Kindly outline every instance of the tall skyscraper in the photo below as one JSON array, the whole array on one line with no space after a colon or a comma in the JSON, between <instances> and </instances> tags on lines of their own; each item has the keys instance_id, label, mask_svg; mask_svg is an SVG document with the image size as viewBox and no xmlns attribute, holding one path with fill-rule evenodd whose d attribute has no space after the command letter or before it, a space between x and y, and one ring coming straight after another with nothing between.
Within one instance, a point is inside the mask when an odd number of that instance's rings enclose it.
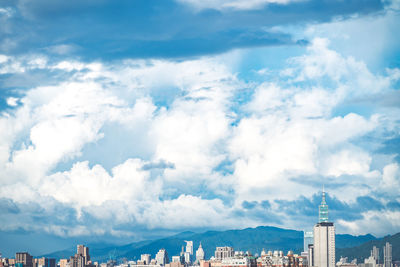
<instances>
[{"instance_id":1,"label":"tall skyscraper","mask_svg":"<svg viewBox=\"0 0 400 267\"><path fill-rule=\"evenodd\" d=\"M85 246L83 250L83 255L85 258L85 265L88 265L90 260L89 249L90 248Z\"/></svg>"},{"instance_id":2,"label":"tall skyscraper","mask_svg":"<svg viewBox=\"0 0 400 267\"><path fill-rule=\"evenodd\" d=\"M86 246L82 245L77 245L77 254L83 256L84 254L84 247Z\"/></svg>"},{"instance_id":3,"label":"tall skyscraper","mask_svg":"<svg viewBox=\"0 0 400 267\"><path fill-rule=\"evenodd\" d=\"M164 249L160 249L156 255L155 259L156 259L157 264L164 266L165 266L165 264L169 263L169 259L167 251Z\"/></svg>"},{"instance_id":4,"label":"tall skyscraper","mask_svg":"<svg viewBox=\"0 0 400 267\"><path fill-rule=\"evenodd\" d=\"M322 200L320 205L319 206L319 222L328 222L328 206L326 202L326 198L324 189L323 188L322 195Z\"/></svg>"},{"instance_id":5,"label":"tall skyscraper","mask_svg":"<svg viewBox=\"0 0 400 267\"><path fill-rule=\"evenodd\" d=\"M192 262L193 250L193 241L185 241L186 243L186 249L184 254L185 262L185 263L190 264Z\"/></svg>"},{"instance_id":6,"label":"tall skyscraper","mask_svg":"<svg viewBox=\"0 0 400 267\"><path fill-rule=\"evenodd\" d=\"M186 243L186 252L191 253L189 254L193 255L193 241L185 241Z\"/></svg>"},{"instance_id":7,"label":"tall skyscraper","mask_svg":"<svg viewBox=\"0 0 400 267\"><path fill-rule=\"evenodd\" d=\"M304 243L303 250L304 252L308 252L308 246L311 244L313 244L313 231L304 231Z\"/></svg>"},{"instance_id":8,"label":"tall skyscraper","mask_svg":"<svg viewBox=\"0 0 400 267\"><path fill-rule=\"evenodd\" d=\"M199 264L201 260L204 260L205 258L205 254L201 244L201 241L198 250L197 248L196 255L196 263Z\"/></svg>"},{"instance_id":9,"label":"tall skyscraper","mask_svg":"<svg viewBox=\"0 0 400 267\"><path fill-rule=\"evenodd\" d=\"M379 251L379 248L378 248L375 246L373 246L373 248L371 252L371 256L375 259L377 265L378 264L380 263Z\"/></svg>"},{"instance_id":10,"label":"tall skyscraper","mask_svg":"<svg viewBox=\"0 0 400 267\"><path fill-rule=\"evenodd\" d=\"M387 241L383 249L384 251L384 267L392 267L392 245L388 242Z\"/></svg>"},{"instance_id":11,"label":"tall skyscraper","mask_svg":"<svg viewBox=\"0 0 400 267\"><path fill-rule=\"evenodd\" d=\"M326 200L325 192L323 189L322 196L322 201L320 206L319 204L319 221L314 227L314 249L313 262L314 266L321 267L335 267L335 228L333 222L328 222L328 206Z\"/></svg>"},{"instance_id":12,"label":"tall skyscraper","mask_svg":"<svg viewBox=\"0 0 400 267\"><path fill-rule=\"evenodd\" d=\"M148 265L150 264L151 256L150 254L141 254L141 261L145 263L144 264Z\"/></svg>"},{"instance_id":13,"label":"tall skyscraper","mask_svg":"<svg viewBox=\"0 0 400 267\"><path fill-rule=\"evenodd\" d=\"M18 264L18 263L23 265L23 267L33 267L33 258L29 253L25 252L17 252L16 255L15 259L15 263Z\"/></svg>"}]
</instances>

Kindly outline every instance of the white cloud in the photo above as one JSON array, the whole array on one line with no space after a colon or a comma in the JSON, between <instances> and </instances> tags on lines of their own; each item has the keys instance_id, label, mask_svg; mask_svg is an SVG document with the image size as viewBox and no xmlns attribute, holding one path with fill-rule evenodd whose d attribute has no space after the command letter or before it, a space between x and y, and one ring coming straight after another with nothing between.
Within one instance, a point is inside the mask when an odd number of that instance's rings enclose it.
<instances>
[{"instance_id":1,"label":"white cloud","mask_svg":"<svg viewBox=\"0 0 400 267\"><path fill-rule=\"evenodd\" d=\"M18 105L18 101L19 99L15 97L8 97L6 100L7 105L10 105L8 106L14 107Z\"/></svg>"},{"instance_id":2,"label":"white cloud","mask_svg":"<svg viewBox=\"0 0 400 267\"><path fill-rule=\"evenodd\" d=\"M380 184L381 190L387 194L393 195L399 197L400 195L398 189L399 187L400 189L400 169L399 164L395 163L385 166L383 169L382 179Z\"/></svg>"},{"instance_id":3,"label":"white cloud","mask_svg":"<svg viewBox=\"0 0 400 267\"><path fill-rule=\"evenodd\" d=\"M378 236L383 236L389 233L394 233L398 232L400 225L398 218L400 217L400 211L391 211L382 210L378 211L370 211L363 213L363 218L358 220L352 221L337 220L336 225L341 228L343 233L347 233L351 232L357 235L372 233Z\"/></svg>"},{"instance_id":4,"label":"white cloud","mask_svg":"<svg viewBox=\"0 0 400 267\"><path fill-rule=\"evenodd\" d=\"M347 148L329 156L324 162L322 170L325 175L338 177L342 175L367 175L370 169L371 160L371 156L367 153L363 151L357 151L357 149L349 149Z\"/></svg>"},{"instance_id":5,"label":"white cloud","mask_svg":"<svg viewBox=\"0 0 400 267\"><path fill-rule=\"evenodd\" d=\"M13 9L9 8L0 8L0 16L2 16L8 18L12 16L14 12L13 13Z\"/></svg>"},{"instance_id":6,"label":"white cloud","mask_svg":"<svg viewBox=\"0 0 400 267\"><path fill-rule=\"evenodd\" d=\"M362 62L343 56L329 48L326 40L316 39L304 55L288 61L288 76L259 84L240 81L229 64L223 62L227 56L177 62L158 60L129 60L107 64L96 62L63 61L50 64L44 56L38 59L6 57L0 58L2 70L6 73L22 72L37 68L65 73L65 80L51 85L32 88L21 98L11 103L21 103L0 118L0 195L20 203L36 202L50 214L58 203L77 210L80 221L87 213L98 222L93 228L93 233L133 234L113 230L114 225L125 224L145 226L152 228L201 227L243 227L262 223L259 218L238 218L234 214L241 207L242 201L287 199L294 200L301 196L311 197L319 183L333 184L331 195L340 196L346 201L372 192L367 186L380 184L381 190L387 190L398 180L396 166L388 165L391 158L385 158L382 182L379 170L372 167L375 157L374 152L357 142L367 134L397 130L395 120L384 113L367 115L346 112L342 115L335 114L333 109L355 96L368 95L387 90L398 75L396 71L388 71L387 76L374 75ZM53 224L47 230L61 235L78 235L87 231L84 225L74 228ZM131 153L109 167L103 165L92 158L120 158L119 148L126 145ZM244 87L255 90L249 101L237 103L234 96ZM169 162L174 168L153 170L142 167L151 162ZM298 226L305 223L287 219L285 227ZM344 183L346 188L334 189L334 183ZM328 77L335 85L326 85L323 81ZM359 177L344 182L346 175ZM98 150L106 138L106 148ZM354 189L361 184L367 185L361 189ZM210 225L209 216L215 217Z\"/></svg>"}]
</instances>

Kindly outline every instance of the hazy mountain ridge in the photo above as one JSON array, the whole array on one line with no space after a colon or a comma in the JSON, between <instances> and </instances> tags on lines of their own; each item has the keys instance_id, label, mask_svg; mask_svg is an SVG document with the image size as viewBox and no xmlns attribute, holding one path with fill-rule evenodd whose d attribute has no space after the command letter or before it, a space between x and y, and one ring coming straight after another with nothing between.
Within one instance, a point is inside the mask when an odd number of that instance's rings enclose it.
<instances>
[{"instance_id":1,"label":"hazy mountain ridge","mask_svg":"<svg viewBox=\"0 0 400 267\"><path fill-rule=\"evenodd\" d=\"M253 253L260 253L262 249L269 250L282 250L286 253L289 250L299 253L303 248L303 232L300 231L268 226L260 226L256 228L248 228L240 230L214 231L208 231L203 233L185 232L172 236L159 239L136 242L121 246L97 246L90 249L90 253L93 260L98 261L105 261L110 258L116 258L139 259L141 254L147 253L151 254L153 258L160 248L165 248L170 258L174 255L178 255L185 244L184 240L193 240L194 244L194 253L198 247L201 240L207 259L212 256L217 246L232 246L237 250L250 251ZM338 248L346 248L360 245L367 241L377 239L371 235L354 236L346 234L338 234L336 237L336 243ZM74 254L76 249L74 246L73 248L44 255L48 257L66 258Z\"/></svg>"},{"instance_id":2,"label":"hazy mountain ridge","mask_svg":"<svg viewBox=\"0 0 400 267\"><path fill-rule=\"evenodd\" d=\"M370 252L373 246L379 247L380 257L380 263L384 262L383 261L383 248L387 241L392 244L392 256L393 261L400 261L400 233L398 233L393 235L389 235L379 239L371 240L357 246L349 248L338 248L336 251L336 259L340 259L341 256L346 257L350 260L356 258L357 258L358 262L364 262L364 259L370 257Z\"/></svg>"}]
</instances>

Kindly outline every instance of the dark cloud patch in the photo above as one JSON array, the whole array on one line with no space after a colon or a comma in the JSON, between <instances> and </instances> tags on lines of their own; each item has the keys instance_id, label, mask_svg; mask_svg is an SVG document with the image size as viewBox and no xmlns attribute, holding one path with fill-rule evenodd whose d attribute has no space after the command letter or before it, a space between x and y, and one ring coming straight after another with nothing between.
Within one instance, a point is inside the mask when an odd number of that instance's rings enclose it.
<instances>
[{"instance_id":1,"label":"dark cloud patch","mask_svg":"<svg viewBox=\"0 0 400 267\"><path fill-rule=\"evenodd\" d=\"M352 221L362 219L362 213L366 211L380 211L385 209L396 208L396 203L386 206L380 201L370 196L361 196L356 198L355 201L349 204L335 197L326 194L326 199L329 209L329 216L330 220L334 221L341 219L348 221ZM317 220L318 218L318 207L321 202L321 193L315 194L310 198L302 196L295 200L290 201L288 200L275 200L280 209L291 216L298 217L304 216L313 217Z\"/></svg>"},{"instance_id":2,"label":"dark cloud patch","mask_svg":"<svg viewBox=\"0 0 400 267\"><path fill-rule=\"evenodd\" d=\"M13 201L13 200L5 198L0 198L0 209L2 212L3 213L8 213L17 214L21 211L20 210L17 206Z\"/></svg>"},{"instance_id":3,"label":"dark cloud patch","mask_svg":"<svg viewBox=\"0 0 400 267\"><path fill-rule=\"evenodd\" d=\"M0 52L15 53L37 52L46 49L51 52L53 47L79 47L79 49L67 50L67 53L89 59L110 59L130 57L135 58L177 58L224 52L234 48L276 45L304 45L308 40L294 40L290 35L280 32L265 30L271 27L284 25L325 22L339 16L343 18L355 14L369 14L383 9L383 4L379 0L324 1L302 1L284 5L272 4L258 10L231 10L227 11L205 10L199 12L171 0L159 1L153 0L123 1L71 1L22 0L14 2L5 1L16 13L7 20L7 30L2 30L3 41L0 45Z\"/></svg>"},{"instance_id":4,"label":"dark cloud patch","mask_svg":"<svg viewBox=\"0 0 400 267\"><path fill-rule=\"evenodd\" d=\"M255 201L250 202L246 201L243 201L242 206L244 209L250 209L254 208L257 204L257 202Z\"/></svg>"},{"instance_id":5,"label":"dark cloud patch","mask_svg":"<svg viewBox=\"0 0 400 267\"><path fill-rule=\"evenodd\" d=\"M379 152L387 154L392 154L396 155L394 159L398 161L396 162L400 162L400 136L397 136L397 137L387 140L383 143L383 147L377 152Z\"/></svg>"},{"instance_id":6,"label":"dark cloud patch","mask_svg":"<svg viewBox=\"0 0 400 267\"><path fill-rule=\"evenodd\" d=\"M394 201L392 201L390 202L385 206L390 210L395 211L400 211L400 202Z\"/></svg>"},{"instance_id":7,"label":"dark cloud patch","mask_svg":"<svg viewBox=\"0 0 400 267\"><path fill-rule=\"evenodd\" d=\"M362 197L357 197L356 201L357 205L355 208L361 211L376 210L381 210L385 208L383 204L379 201L369 196L360 196Z\"/></svg>"},{"instance_id":8,"label":"dark cloud patch","mask_svg":"<svg viewBox=\"0 0 400 267\"><path fill-rule=\"evenodd\" d=\"M242 204L242 208L244 209L237 209L232 212L232 216L241 217L251 218L268 224L282 224L281 217L281 215L279 215L272 211L270 202L267 200L263 200L265 201L243 201Z\"/></svg>"}]
</instances>

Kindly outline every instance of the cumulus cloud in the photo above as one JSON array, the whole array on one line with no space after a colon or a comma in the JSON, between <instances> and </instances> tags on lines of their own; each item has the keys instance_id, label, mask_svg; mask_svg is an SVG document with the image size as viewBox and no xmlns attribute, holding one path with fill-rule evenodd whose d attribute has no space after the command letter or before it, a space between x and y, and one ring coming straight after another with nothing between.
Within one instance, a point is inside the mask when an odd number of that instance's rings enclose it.
<instances>
[{"instance_id":1,"label":"cumulus cloud","mask_svg":"<svg viewBox=\"0 0 400 267\"><path fill-rule=\"evenodd\" d=\"M384 169L373 164L378 156L376 151L362 144L365 137L374 137L376 143L384 142L386 134L398 128L392 113L372 110L369 114L347 111L337 113L336 109L357 97L391 92L396 73L374 74L361 62L330 49L327 40L315 39L303 54L287 61L287 71L278 70L277 79L251 83L240 79L234 68L223 61L231 55L218 56L178 62L159 60L128 60L109 63L66 60L51 63L45 56L38 59L7 56L0 57L1 70L11 76L36 70L44 71L48 75L60 75L61 81L28 89L14 102L19 104L4 111L0 119L0 194L5 200L0 202L14 218L3 227L7 230L31 204L43 214L57 214L56 219L46 224L46 230L58 235L77 236L90 231L96 235L136 235L135 231L117 229L122 225L130 229L136 226L147 229L216 228L255 226L267 222L279 226L300 228L310 222L294 216L284 221L278 218L291 215L291 209L282 209L282 203L296 203L301 200L303 205L316 206L314 194L324 183L335 198L341 199L340 208L353 207L358 199L371 194L375 202L386 204L379 194L387 191L393 201L398 197L398 193L389 190L398 183L398 165L389 157L384 158ZM365 210L360 209L356 217L339 217L341 230L359 231L352 223L359 218L385 224L384 219L377 221ZM243 87L251 89L250 97L239 103L235 98ZM68 218L61 217L60 207L68 208ZM18 226L25 227L22 219Z\"/></svg>"},{"instance_id":2,"label":"cumulus cloud","mask_svg":"<svg viewBox=\"0 0 400 267\"><path fill-rule=\"evenodd\" d=\"M384 192L388 193L395 196L398 196L398 192L397 188L399 188L400 184L400 168L398 163L394 163L386 166L383 169L382 179L380 185Z\"/></svg>"}]
</instances>

